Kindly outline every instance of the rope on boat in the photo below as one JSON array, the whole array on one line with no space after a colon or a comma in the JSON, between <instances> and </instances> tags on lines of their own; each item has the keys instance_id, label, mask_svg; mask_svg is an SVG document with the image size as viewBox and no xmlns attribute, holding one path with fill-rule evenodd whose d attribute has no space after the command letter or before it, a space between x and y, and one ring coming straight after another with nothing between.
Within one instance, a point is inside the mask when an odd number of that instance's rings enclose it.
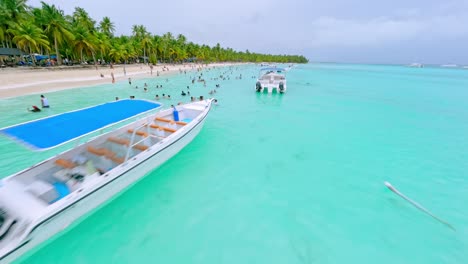
<instances>
[{"instance_id":1,"label":"rope on boat","mask_svg":"<svg viewBox=\"0 0 468 264\"><path fill-rule=\"evenodd\" d=\"M388 182L384 182L385 185L393 192L417 208L435 219L448 227L454 231L456 231L456 230L452 225L438 217L433 214L416 202L412 200L400 192Z\"/></svg>"}]
</instances>

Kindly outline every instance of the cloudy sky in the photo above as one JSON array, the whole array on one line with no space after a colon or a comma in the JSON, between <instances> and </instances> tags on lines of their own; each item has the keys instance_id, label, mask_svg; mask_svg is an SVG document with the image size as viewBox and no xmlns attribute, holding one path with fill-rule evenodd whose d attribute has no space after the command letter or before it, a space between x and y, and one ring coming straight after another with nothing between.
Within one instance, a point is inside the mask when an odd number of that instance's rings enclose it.
<instances>
[{"instance_id":1,"label":"cloudy sky","mask_svg":"<svg viewBox=\"0 0 468 264\"><path fill-rule=\"evenodd\" d=\"M390 1L368 0L240 0L233 1L213 0L129 0L125 1L109 0L43 0L50 4L54 4L64 10L66 14L71 14L76 6L84 8L96 21L107 15L115 24L117 34L131 34L131 26L135 24L144 24L151 33L162 34L169 31L176 35L180 33L185 35L189 40L197 43L214 45L218 42L224 47L265 53L286 54L303 54L312 61L379 63L410 63L415 62L441 64L454 63L468 65L468 0L394 0ZM40 0L29 0L29 5L40 6Z\"/></svg>"}]
</instances>

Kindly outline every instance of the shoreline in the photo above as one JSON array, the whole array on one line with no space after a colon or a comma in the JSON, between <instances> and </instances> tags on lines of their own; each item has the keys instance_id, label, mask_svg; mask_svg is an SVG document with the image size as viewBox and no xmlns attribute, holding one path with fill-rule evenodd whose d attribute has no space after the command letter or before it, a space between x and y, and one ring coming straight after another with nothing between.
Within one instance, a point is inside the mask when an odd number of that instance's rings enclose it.
<instances>
[{"instance_id":1,"label":"shoreline","mask_svg":"<svg viewBox=\"0 0 468 264\"><path fill-rule=\"evenodd\" d=\"M6 99L29 95L79 88L85 88L97 85L106 84L112 84L112 72L114 75L115 83L129 78L136 79L153 77L157 77L157 72L159 72L159 76L166 76L177 73L181 70L191 71L201 67L204 69L216 67L225 67L244 64L242 63L213 63L206 66L203 64L186 63L184 64L161 64L153 66L152 75L150 66L145 64L137 64L125 65L126 74L124 74L123 65L114 65L112 70L109 65L95 67L94 65L71 68L68 66L57 68L12 68L0 69L0 99ZM165 67L169 69L162 71Z\"/></svg>"}]
</instances>

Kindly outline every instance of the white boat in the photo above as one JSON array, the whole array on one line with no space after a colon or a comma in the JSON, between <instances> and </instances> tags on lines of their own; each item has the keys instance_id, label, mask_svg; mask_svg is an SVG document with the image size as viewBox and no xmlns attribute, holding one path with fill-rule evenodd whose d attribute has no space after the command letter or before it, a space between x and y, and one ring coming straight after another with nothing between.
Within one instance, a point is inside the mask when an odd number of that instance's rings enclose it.
<instances>
[{"instance_id":1,"label":"white boat","mask_svg":"<svg viewBox=\"0 0 468 264\"><path fill-rule=\"evenodd\" d=\"M409 65L408 66L408 67L421 68L423 68L423 64L419 63L413 63Z\"/></svg>"},{"instance_id":2,"label":"white boat","mask_svg":"<svg viewBox=\"0 0 468 264\"><path fill-rule=\"evenodd\" d=\"M285 93L287 89L285 73L284 69L274 67L276 68L264 68L260 70L259 76L256 83L255 90L260 93L266 92L271 93L275 92L280 93Z\"/></svg>"},{"instance_id":3,"label":"white boat","mask_svg":"<svg viewBox=\"0 0 468 264\"><path fill-rule=\"evenodd\" d=\"M96 208L127 187L141 178L173 156L189 143L200 131L211 107L212 99L177 106L177 110L169 109L158 112L161 104L144 100L122 100L62 114L1 129L1 133L18 140L35 149L49 149L75 140L79 140L117 125L121 127L95 137L71 149L44 161L32 167L1 180L0 189L0 262L9 263L36 246L63 230L80 217ZM38 133L30 133L33 129L46 129Z\"/></svg>"},{"instance_id":4,"label":"white boat","mask_svg":"<svg viewBox=\"0 0 468 264\"><path fill-rule=\"evenodd\" d=\"M451 68L455 68L459 66L455 64L443 64L445 65L441 65L441 67Z\"/></svg>"}]
</instances>

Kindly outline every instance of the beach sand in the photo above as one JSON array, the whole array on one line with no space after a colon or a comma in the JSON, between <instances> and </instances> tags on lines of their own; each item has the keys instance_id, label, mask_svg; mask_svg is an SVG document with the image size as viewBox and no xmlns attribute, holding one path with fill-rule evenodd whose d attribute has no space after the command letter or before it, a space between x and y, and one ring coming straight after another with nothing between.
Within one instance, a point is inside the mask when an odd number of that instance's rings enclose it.
<instances>
[{"instance_id":1,"label":"beach sand","mask_svg":"<svg viewBox=\"0 0 468 264\"><path fill-rule=\"evenodd\" d=\"M130 78L134 79L139 78L148 78L152 76L156 77L158 71L160 76L171 74L178 73L180 69L188 71L195 67L201 67L201 64L191 64L163 65L153 66L152 75L150 65L140 64L125 65L126 76L123 65L114 65L112 70L109 65L95 67L91 65L84 67L69 67L65 66L61 67L33 68L8 68L0 69L0 99L20 96L32 94L45 93L59 90L90 86L109 83L112 83L112 72L116 82ZM207 67L229 66L234 63L216 63L207 65ZM163 71L163 67L167 67L169 70Z\"/></svg>"}]
</instances>

